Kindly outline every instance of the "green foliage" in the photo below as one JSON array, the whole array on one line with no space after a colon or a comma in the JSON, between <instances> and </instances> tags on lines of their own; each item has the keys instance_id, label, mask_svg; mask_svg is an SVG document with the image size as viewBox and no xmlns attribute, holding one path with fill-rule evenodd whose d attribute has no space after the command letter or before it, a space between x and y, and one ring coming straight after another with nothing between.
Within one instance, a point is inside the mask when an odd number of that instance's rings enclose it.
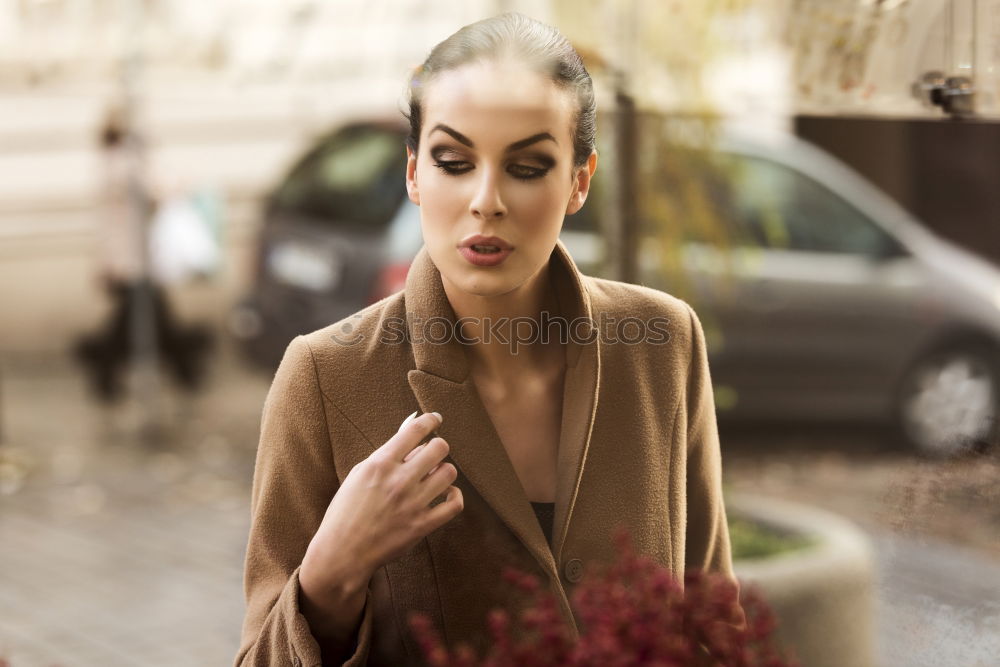
<instances>
[{"instance_id":1,"label":"green foliage","mask_svg":"<svg viewBox=\"0 0 1000 667\"><path fill-rule=\"evenodd\" d=\"M740 517L730 516L728 522L733 558L735 560L744 560L763 559L809 547L815 544L815 539L808 536L788 533L760 523Z\"/></svg>"}]
</instances>

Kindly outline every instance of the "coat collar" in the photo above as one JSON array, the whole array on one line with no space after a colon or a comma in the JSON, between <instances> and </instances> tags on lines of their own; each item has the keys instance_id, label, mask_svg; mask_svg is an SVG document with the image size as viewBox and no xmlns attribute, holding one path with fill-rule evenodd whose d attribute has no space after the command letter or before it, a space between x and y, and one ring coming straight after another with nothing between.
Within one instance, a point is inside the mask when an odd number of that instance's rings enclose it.
<instances>
[{"instance_id":1,"label":"coat collar","mask_svg":"<svg viewBox=\"0 0 1000 667\"><path fill-rule=\"evenodd\" d=\"M450 458L478 492L549 573L558 580L558 562L580 486L596 409L600 375L600 345L594 322L591 300L582 275L562 241L558 239L550 258L550 270L562 316L577 324L569 338L558 455L558 470L552 550L548 544L501 441L472 381L463 343L452 337L442 344L435 334L454 331L456 316L445 293L440 274L423 245L409 269L405 286L405 312L416 369L408 371L408 381L422 412L440 411L445 419L438 432L450 445ZM427 324L433 318L445 318L441 326Z\"/></svg>"}]
</instances>

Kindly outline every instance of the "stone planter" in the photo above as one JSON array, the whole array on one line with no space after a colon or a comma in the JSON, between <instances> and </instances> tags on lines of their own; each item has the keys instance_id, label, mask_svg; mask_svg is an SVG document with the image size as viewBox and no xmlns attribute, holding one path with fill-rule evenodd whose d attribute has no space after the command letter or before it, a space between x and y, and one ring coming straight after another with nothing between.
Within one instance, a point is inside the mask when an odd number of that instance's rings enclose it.
<instances>
[{"instance_id":1,"label":"stone planter","mask_svg":"<svg viewBox=\"0 0 1000 667\"><path fill-rule=\"evenodd\" d=\"M736 576L746 585L756 584L778 618L777 637L781 644L792 651L804 667L869 667L875 664L873 601L873 556L867 537L849 521L831 513L805 505L744 494L727 494L727 512L783 532L811 537L817 541L814 545L763 559L734 561Z\"/></svg>"}]
</instances>

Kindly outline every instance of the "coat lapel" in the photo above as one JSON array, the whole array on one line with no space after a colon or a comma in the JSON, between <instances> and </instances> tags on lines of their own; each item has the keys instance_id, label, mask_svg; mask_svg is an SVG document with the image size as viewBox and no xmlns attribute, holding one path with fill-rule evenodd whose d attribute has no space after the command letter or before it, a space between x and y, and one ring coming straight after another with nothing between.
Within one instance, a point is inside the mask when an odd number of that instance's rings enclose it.
<instances>
[{"instance_id":1,"label":"coat lapel","mask_svg":"<svg viewBox=\"0 0 1000 667\"><path fill-rule=\"evenodd\" d=\"M572 336L567 355L567 367L565 376L557 469L558 473L553 531L553 551L559 563L581 482L597 408L600 380L601 343L592 308L591 298L584 286L582 276L564 245L559 241L553 255L565 266L565 272L557 269L556 291L562 312L569 314L567 321L579 323L570 327Z\"/></svg>"},{"instance_id":2,"label":"coat lapel","mask_svg":"<svg viewBox=\"0 0 1000 667\"><path fill-rule=\"evenodd\" d=\"M408 271L405 289L405 313L416 367L408 372L408 381L422 412L438 410L445 416L438 433L449 442L451 459L476 490L546 570L558 577L556 563L564 542L582 476L596 408L600 369L597 335L586 336L593 326L591 303L580 273L560 239L550 259L556 294L562 314L571 323L581 318L568 347L558 459L558 477L551 551L510 460L472 380L462 342L444 335L454 331L456 317L442 285L440 273L423 246ZM443 344L438 336L448 338Z\"/></svg>"}]
</instances>

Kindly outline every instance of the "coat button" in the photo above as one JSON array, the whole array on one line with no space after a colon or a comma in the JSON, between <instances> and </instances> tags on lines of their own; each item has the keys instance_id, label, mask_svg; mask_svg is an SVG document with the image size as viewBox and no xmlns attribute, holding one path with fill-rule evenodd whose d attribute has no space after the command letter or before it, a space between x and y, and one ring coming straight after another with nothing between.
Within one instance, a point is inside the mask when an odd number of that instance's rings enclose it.
<instances>
[{"instance_id":1,"label":"coat button","mask_svg":"<svg viewBox=\"0 0 1000 667\"><path fill-rule=\"evenodd\" d=\"M581 579L583 574L583 564L581 560L576 558L573 558L566 562L564 566L564 574L569 581L575 583Z\"/></svg>"}]
</instances>

